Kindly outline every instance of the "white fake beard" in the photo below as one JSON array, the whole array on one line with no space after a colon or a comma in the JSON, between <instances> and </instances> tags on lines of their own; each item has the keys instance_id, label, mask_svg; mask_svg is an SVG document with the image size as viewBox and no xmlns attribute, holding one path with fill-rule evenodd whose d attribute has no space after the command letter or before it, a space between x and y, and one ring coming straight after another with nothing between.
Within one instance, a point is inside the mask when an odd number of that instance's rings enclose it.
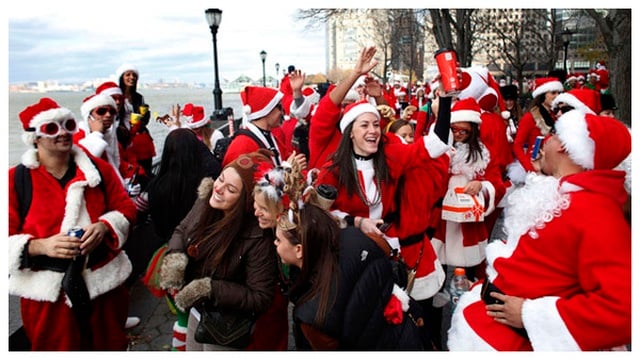
<instances>
[{"instance_id":1,"label":"white fake beard","mask_svg":"<svg viewBox=\"0 0 640 360\"><path fill-rule=\"evenodd\" d=\"M560 193L559 183L559 179L552 176L538 175L534 173L529 173L523 186L513 191L509 196L507 200L508 204L505 210L505 214L504 227L507 234L507 242L510 246L515 247L520 237L526 233L533 239L538 238L537 230L544 228L546 224L550 222L555 218L561 216L562 211L568 208L570 204L570 195L565 193Z\"/></svg>"},{"instance_id":2,"label":"white fake beard","mask_svg":"<svg viewBox=\"0 0 640 360\"><path fill-rule=\"evenodd\" d=\"M464 175L468 180L472 180L479 176L483 175L489 161L489 152L483 144L480 144L482 151L482 158L472 163L467 163L467 159L469 152L469 144L458 142L454 144L455 150L450 162L450 174L455 175Z\"/></svg>"}]
</instances>

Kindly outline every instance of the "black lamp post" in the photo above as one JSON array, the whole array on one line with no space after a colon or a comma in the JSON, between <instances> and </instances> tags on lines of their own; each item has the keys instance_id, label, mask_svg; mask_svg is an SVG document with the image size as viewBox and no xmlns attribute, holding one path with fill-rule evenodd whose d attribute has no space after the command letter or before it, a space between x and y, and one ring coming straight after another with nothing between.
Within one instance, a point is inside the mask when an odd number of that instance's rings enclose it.
<instances>
[{"instance_id":1,"label":"black lamp post","mask_svg":"<svg viewBox=\"0 0 640 360\"><path fill-rule=\"evenodd\" d=\"M262 62L263 78L263 87L266 87L266 79L265 66L265 62L267 54L266 51L262 50L260 53L260 57Z\"/></svg>"},{"instance_id":2,"label":"black lamp post","mask_svg":"<svg viewBox=\"0 0 640 360\"><path fill-rule=\"evenodd\" d=\"M276 74L276 86L278 89L279 85L279 74L280 64L278 63L275 64Z\"/></svg>"},{"instance_id":3,"label":"black lamp post","mask_svg":"<svg viewBox=\"0 0 640 360\"><path fill-rule=\"evenodd\" d=\"M214 88L213 92L214 100L214 113L220 112L218 111L222 109L222 91L220 87L218 72L217 44L216 37L218 28L220 24L222 11L219 9L214 9L210 8L205 11L206 18L210 28L212 34L213 44L214 72Z\"/></svg>"},{"instance_id":4,"label":"black lamp post","mask_svg":"<svg viewBox=\"0 0 640 360\"><path fill-rule=\"evenodd\" d=\"M567 59L568 47L570 42L572 38L573 32L566 28L565 28L563 32L561 33L561 37L563 42L564 52L564 70L566 74L567 72Z\"/></svg>"}]
</instances>

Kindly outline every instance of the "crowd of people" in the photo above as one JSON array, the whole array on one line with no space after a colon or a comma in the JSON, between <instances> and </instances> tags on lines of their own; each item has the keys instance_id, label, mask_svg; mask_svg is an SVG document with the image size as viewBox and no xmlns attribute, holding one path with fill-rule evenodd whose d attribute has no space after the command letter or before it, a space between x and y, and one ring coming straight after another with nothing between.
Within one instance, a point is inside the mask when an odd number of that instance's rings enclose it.
<instances>
[{"instance_id":1,"label":"crowd of people","mask_svg":"<svg viewBox=\"0 0 640 360\"><path fill-rule=\"evenodd\" d=\"M156 119L170 127L155 174L151 162L156 150L148 130L150 110L137 88L138 68L126 63L117 70L119 83L105 82L80 104L81 118L46 97L19 113L28 149L19 165L9 169L9 292L20 297L23 326L33 350L126 350L128 318L128 284L134 267L126 252L134 225L148 222L160 241L151 250L142 281L154 295L168 298L169 310L176 314L171 347L176 351L241 350L287 350L290 330L297 350L543 350L612 350L630 348L631 330L630 129L615 117L615 103L606 87L575 86L554 74L534 80L529 103L523 105L517 85L498 82L485 67L457 68L463 87L457 94L445 93L438 78L416 86L382 83L371 74L377 64L375 47L364 47L348 76L323 90L305 85L305 73L290 65L278 89L247 85L240 94L243 105L242 124L222 150L215 145L226 136L211 127L203 106L187 102ZM446 289L453 268L463 268L471 285L450 315L444 311L450 299Z\"/></svg>"}]
</instances>

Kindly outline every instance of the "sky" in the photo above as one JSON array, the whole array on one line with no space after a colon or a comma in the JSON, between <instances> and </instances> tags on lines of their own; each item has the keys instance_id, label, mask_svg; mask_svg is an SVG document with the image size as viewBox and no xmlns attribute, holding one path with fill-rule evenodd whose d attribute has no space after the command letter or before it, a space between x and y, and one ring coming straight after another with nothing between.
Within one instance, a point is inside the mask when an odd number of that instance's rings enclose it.
<instances>
[{"instance_id":1,"label":"sky","mask_svg":"<svg viewBox=\"0 0 640 360\"><path fill-rule=\"evenodd\" d=\"M276 76L276 63L280 64L280 74L289 65L294 65L309 74L326 73L325 36L324 26L307 29L306 21L296 21L294 2L249 2L187 0L155 2L128 0L114 0L99 2L16 0L8 8L8 80L10 84L44 80L56 80L62 83L73 83L100 78L115 77L116 70L122 63L129 63L138 67L141 82L172 81L213 83L213 39L204 12L208 7L222 9L222 18L217 34L217 49L220 80L232 80L243 74L257 80L262 77L262 64L259 53L266 50L265 72L267 76Z\"/></svg>"}]
</instances>

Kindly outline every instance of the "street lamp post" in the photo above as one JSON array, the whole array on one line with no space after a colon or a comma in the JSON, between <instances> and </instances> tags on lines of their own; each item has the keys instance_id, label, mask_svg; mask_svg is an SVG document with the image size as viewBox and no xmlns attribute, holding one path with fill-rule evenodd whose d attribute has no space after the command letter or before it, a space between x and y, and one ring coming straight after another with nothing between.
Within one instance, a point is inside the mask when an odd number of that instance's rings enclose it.
<instances>
[{"instance_id":1,"label":"street lamp post","mask_svg":"<svg viewBox=\"0 0 640 360\"><path fill-rule=\"evenodd\" d=\"M565 28L563 32L561 33L561 37L563 42L564 52L564 70L566 74L567 72L567 59L568 47L570 42L572 38L573 32L566 28Z\"/></svg>"},{"instance_id":2,"label":"street lamp post","mask_svg":"<svg viewBox=\"0 0 640 360\"><path fill-rule=\"evenodd\" d=\"M214 100L214 114L218 113L222 108L222 91L220 85L218 71L217 44L216 37L218 28L220 24L221 20L222 11L219 9L214 9L210 8L205 11L206 18L210 28L212 34L213 44L214 72L214 88L213 92Z\"/></svg>"},{"instance_id":3,"label":"street lamp post","mask_svg":"<svg viewBox=\"0 0 640 360\"><path fill-rule=\"evenodd\" d=\"M276 74L276 88L279 88L279 74L280 64L278 63L275 64Z\"/></svg>"},{"instance_id":4,"label":"street lamp post","mask_svg":"<svg viewBox=\"0 0 640 360\"><path fill-rule=\"evenodd\" d=\"M262 50L260 53L260 57L262 62L263 82L263 87L266 87L266 79L265 66L265 62L267 54L266 51Z\"/></svg>"}]
</instances>

